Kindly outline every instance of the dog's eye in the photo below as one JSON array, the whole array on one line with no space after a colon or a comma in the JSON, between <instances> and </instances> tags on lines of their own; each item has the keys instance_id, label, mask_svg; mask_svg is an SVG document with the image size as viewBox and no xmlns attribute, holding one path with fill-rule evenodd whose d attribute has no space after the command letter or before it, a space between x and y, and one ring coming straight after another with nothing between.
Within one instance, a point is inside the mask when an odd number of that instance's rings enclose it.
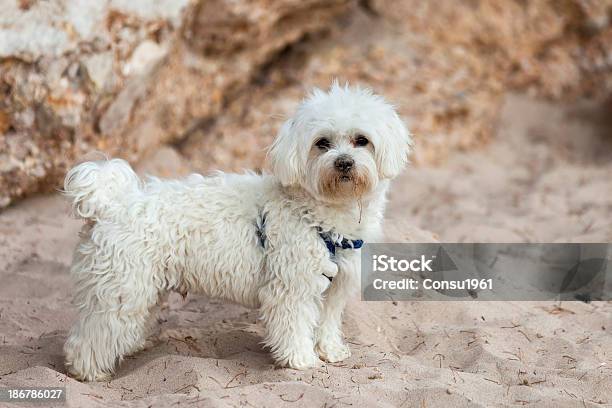
<instances>
[{"instance_id":1,"label":"dog's eye","mask_svg":"<svg viewBox=\"0 0 612 408\"><path fill-rule=\"evenodd\" d=\"M320 138L315 144L315 146L322 150L329 150L331 145L330 141L326 138Z\"/></svg>"},{"instance_id":2,"label":"dog's eye","mask_svg":"<svg viewBox=\"0 0 612 408\"><path fill-rule=\"evenodd\" d=\"M362 135L358 135L355 139L354 141L354 145L358 147L361 147L366 146L369 144L369 140L366 137Z\"/></svg>"}]
</instances>

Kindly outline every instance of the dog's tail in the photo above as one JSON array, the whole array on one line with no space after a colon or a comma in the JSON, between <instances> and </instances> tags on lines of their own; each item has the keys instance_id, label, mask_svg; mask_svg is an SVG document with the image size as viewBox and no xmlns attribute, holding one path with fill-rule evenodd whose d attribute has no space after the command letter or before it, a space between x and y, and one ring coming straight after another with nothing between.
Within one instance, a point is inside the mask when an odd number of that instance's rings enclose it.
<instances>
[{"instance_id":1,"label":"dog's tail","mask_svg":"<svg viewBox=\"0 0 612 408\"><path fill-rule=\"evenodd\" d=\"M132 195L141 191L141 181L127 162L120 159L111 159L113 160L94 161L85 162L74 167L67 174L64 181L64 194L72 198L73 202L73 211L76 216L86 219L107 219L115 217L117 212L124 208L127 196Z\"/></svg>"}]
</instances>

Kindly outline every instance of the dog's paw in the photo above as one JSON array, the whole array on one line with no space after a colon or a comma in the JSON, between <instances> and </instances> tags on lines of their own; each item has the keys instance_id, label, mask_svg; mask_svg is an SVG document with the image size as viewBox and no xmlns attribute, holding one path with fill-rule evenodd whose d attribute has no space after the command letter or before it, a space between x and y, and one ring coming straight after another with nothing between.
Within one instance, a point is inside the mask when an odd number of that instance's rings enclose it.
<instances>
[{"instance_id":1,"label":"dog's paw","mask_svg":"<svg viewBox=\"0 0 612 408\"><path fill-rule=\"evenodd\" d=\"M286 358L282 365L286 367L298 370L305 370L319 366L320 364L319 360L317 356L314 352L310 351L311 352L296 352L292 354Z\"/></svg>"},{"instance_id":2,"label":"dog's paw","mask_svg":"<svg viewBox=\"0 0 612 408\"><path fill-rule=\"evenodd\" d=\"M112 377L113 371L112 367L105 369L100 366L100 360L95 358L95 355L90 347L73 339L69 339L65 345L64 349L65 359L64 364L68 375L76 380L88 382L97 381L109 381Z\"/></svg>"},{"instance_id":3,"label":"dog's paw","mask_svg":"<svg viewBox=\"0 0 612 408\"><path fill-rule=\"evenodd\" d=\"M112 374L110 373L92 370L88 371L79 371L74 368L70 363L66 363L65 365L68 375L73 378L80 381L89 382L106 382L112 380Z\"/></svg>"},{"instance_id":4,"label":"dog's paw","mask_svg":"<svg viewBox=\"0 0 612 408\"><path fill-rule=\"evenodd\" d=\"M350 348L345 344L341 342L337 341L330 342L318 343L316 349L318 354L321 359L327 362L332 363L343 361L351 356Z\"/></svg>"}]
</instances>

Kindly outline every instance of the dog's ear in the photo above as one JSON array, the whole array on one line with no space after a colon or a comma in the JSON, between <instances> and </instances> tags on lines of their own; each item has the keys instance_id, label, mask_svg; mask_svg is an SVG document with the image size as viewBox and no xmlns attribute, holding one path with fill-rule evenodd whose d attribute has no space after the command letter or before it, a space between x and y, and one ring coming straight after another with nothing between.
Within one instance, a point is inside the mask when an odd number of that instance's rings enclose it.
<instances>
[{"instance_id":1,"label":"dog's ear","mask_svg":"<svg viewBox=\"0 0 612 408\"><path fill-rule=\"evenodd\" d=\"M403 122L393 109L391 113L385 122L378 136L380 140L375 149L379 172L380 179L390 179L396 177L406 165L408 161L408 156L412 148L412 141L411 136Z\"/></svg>"},{"instance_id":2,"label":"dog's ear","mask_svg":"<svg viewBox=\"0 0 612 408\"><path fill-rule=\"evenodd\" d=\"M293 119L288 119L281 127L268 153L273 174L277 177L283 185L293 185L299 183L300 177L300 164L298 154L298 135L295 134L293 127Z\"/></svg>"}]
</instances>

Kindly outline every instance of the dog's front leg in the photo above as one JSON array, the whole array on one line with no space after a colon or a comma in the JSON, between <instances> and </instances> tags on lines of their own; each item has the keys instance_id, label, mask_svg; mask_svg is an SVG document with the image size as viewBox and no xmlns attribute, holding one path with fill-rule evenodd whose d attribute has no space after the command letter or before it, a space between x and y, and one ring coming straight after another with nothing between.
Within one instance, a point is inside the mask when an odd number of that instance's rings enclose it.
<instances>
[{"instance_id":1,"label":"dog's front leg","mask_svg":"<svg viewBox=\"0 0 612 408\"><path fill-rule=\"evenodd\" d=\"M266 327L265 343L271 350L273 356L278 365L301 370L314 367L318 364L319 360L314 350L314 329L319 319L320 307L320 301L314 293L309 293L308 288L287 287L280 282L274 281L262 288L259 293L261 317Z\"/></svg>"},{"instance_id":2,"label":"dog's front leg","mask_svg":"<svg viewBox=\"0 0 612 408\"><path fill-rule=\"evenodd\" d=\"M350 357L350 350L343 340L343 335L341 329L343 311L349 298L358 288L359 280L357 264L358 259L355 255L350 257L338 259L339 272L335 277L325 295L322 308L320 324L316 332L316 350L320 358L328 362L338 362Z\"/></svg>"}]
</instances>

